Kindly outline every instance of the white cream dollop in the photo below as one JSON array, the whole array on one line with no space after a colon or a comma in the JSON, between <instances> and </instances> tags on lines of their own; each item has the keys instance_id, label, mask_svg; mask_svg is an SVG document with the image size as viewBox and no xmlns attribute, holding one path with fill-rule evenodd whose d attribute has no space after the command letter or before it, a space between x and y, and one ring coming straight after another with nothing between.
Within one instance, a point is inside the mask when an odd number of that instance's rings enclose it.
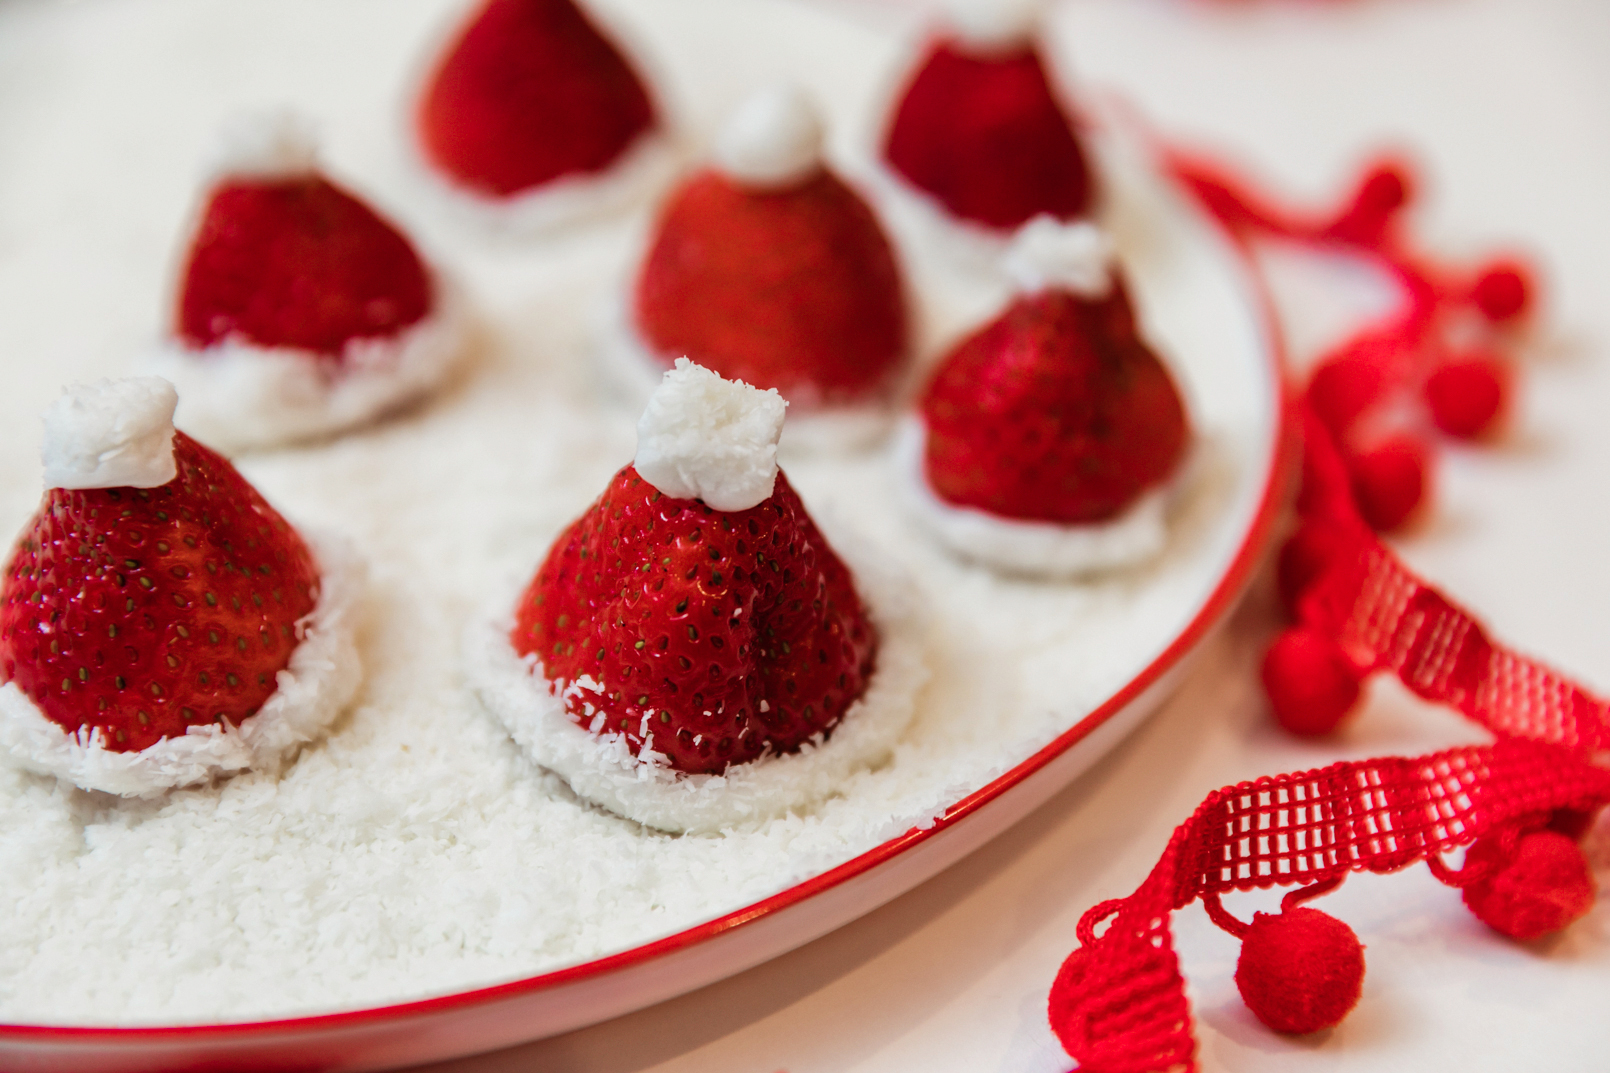
<instances>
[{"instance_id":1,"label":"white cream dollop","mask_svg":"<svg viewBox=\"0 0 1610 1073\"><path fill-rule=\"evenodd\" d=\"M744 185L761 189L785 187L805 179L820 167L824 130L818 111L805 93L793 84L780 84L755 92L737 109L721 132L715 146L715 159L720 170Z\"/></svg>"},{"instance_id":2,"label":"white cream dollop","mask_svg":"<svg viewBox=\"0 0 1610 1073\"><path fill-rule=\"evenodd\" d=\"M317 139L312 121L294 110L284 108L239 112L229 117L221 128L210 171L216 178L243 177L266 179L291 178L315 173L318 169Z\"/></svg>"},{"instance_id":3,"label":"white cream dollop","mask_svg":"<svg viewBox=\"0 0 1610 1073\"><path fill-rule=\"evenodd\" d=\"M1022 226L1013 239L1002 260L1002 269L1021 293L1032 293L1051 287L1066 289L1086 298L1099 299L1110 292L1113 245L1107 234L1094 224L1086 221L1064 223L1043 213Z\"/></svg>"},{"instance_id":4,"label":"white cream dollop","mask_svg":"<svg viewBox=\"0 0 1610 1073\"><path fill-rule=\"evenodd\" d=\"M634 463L639 474L659 491L675 498L698 498L714 509L731 512L753 508L771 495L778 469L776 456L787 404L775 389L763 391L739 381L730 381L684 357L676 360L674 368L666 372L638 423L638 442Z\"/></svg>"},{"instance_id":5,"label":"white cream dollop","mask_svg":"<svg viewBox=\"0 0 1610 1073\"><path fill-rule=\"evenodd\" d=\"M175 429L172 421L179 398L172 384L162 378L145 376L70 386L45 412L41 455L46 488L83 489L122 487L151 488L166 484L178 476L172 445Z\"/></svg>"},{"instance_id":6,"label":"white cream dollop","mask_svg":"<svg viewBox=\"0 0 1610 1073\"><path fill-rule=\"evenodd\" d=\"M945 0L944 8L946 25L963 44L977 52L999 52L1011 50L1031 44L1039 27L1043 0Z\"/></svg>"}]
</instances>

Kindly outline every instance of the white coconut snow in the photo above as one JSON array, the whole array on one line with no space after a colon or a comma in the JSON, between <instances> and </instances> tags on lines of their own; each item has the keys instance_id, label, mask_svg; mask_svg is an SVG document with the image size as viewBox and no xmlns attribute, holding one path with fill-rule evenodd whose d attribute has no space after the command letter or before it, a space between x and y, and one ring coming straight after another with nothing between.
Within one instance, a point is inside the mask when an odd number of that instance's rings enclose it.
<instances>
[{"instance_id":1,"label":"white coconut snow","mask_svg":"<svg viewBox=\"0 0 1610 1073\"><path fill-rule=\"evenodd\" d=\"M172 384L160 377L132 377L71 386L43 413L44 434L41 450L45 488L88 489L121 487L154 488L171 482L177 475L177 465L173 455L174 413L179 400Z\"/></svg>"},{"instance_id":2,"label":"white coconut snow","mask_svg":"<svg viewBox=\"0 0 1610 1073\"><path fill-rule=\"evenodd\" d=\"M473 624L464 641L465 670L480 700L535 763L561 776L579 797L652 828L703 835L756 826L785 814L810 812L827 799L840 795L852 774L881 767L913 716L919 691L927 678L917 595L895 567L861 551L846 556L880 642L874 672L864 692L826 737L810 740L798 751L731 766L722 774L684 774L652 750L652 736L641 755L632 755L624 735L580 727L566 711L563 691L555 692L536 657L519 657L508 640L513 618L505 612Z\"/></svg>"},{"instance_id":3,"label":"white coconut snow","mask_svg":"<svg viewBox=\"0 0 1610 1073\"><path fill-rule=\"evenodd\" d=\"M178 387L180 398L176 424L211 447L229 453L276 446L330 436L366 424L428 395L445 381L467 354L471 332L469 311L459 288L437 273L434 277L434 305L426 317L395 335L349 340L338 365L301 349L260 347L242 339L229 339L200 351L171 340L151 354L149 368Z\"/></svg>"},{"instance_id":4,"label":"white coconut snow","mask_svg":"<svg viewBox=\"0 0 1610 1073\"><path fill-rule=\"evenodd\" d=\"M756 189L782 188L799 183L821 169L824 131L819 113L804 91L790 82L759 90L742 103L721 131L715 145L714 158L719 169L744 186Z\"/></svg>"},{"instance_id":5,"label":"white coconut snow","mask_svg":"<svg viewBox=\"0 0 1610 1073\"><path fill-rule=\"evenodd\" d=\"M320 571L319 594L315 608L296 626L297 643L286 668L277 673L276 688L257 713L238 724L190 726L184 737L164 739L136 753L107 749L100 728L69 733L41 713L30 698L11 681L0 685L0 757L21 768L62 779L79 787L132 798L148 798L251 768L273 773L303 745L320 737L351 701L363 676L354 638L356 607L363 590L364 565L345 541L331 535L308 538Z\"/></svg>"},{"instance_id":6,"label":"white coconut snow","mask_svg":"<svg viewBox=\"0 0 1610 1073\"><path fill-rule=\"evenodd\" d=\"M777 473L777 449L787 404L776 390L760 390L740 381L728 380L686 358L678 358L649 400L637 425L638 442L633 462L640 476L666 496L701 500L718 511L741 511L754 507L771 496Z\"/></svg>"}]
</instances>

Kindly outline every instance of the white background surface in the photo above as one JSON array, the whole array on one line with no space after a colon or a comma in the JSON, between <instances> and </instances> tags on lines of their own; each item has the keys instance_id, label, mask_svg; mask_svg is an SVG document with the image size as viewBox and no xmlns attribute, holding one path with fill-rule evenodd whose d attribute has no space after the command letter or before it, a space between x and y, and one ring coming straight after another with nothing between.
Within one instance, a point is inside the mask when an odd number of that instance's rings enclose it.
<instances>
[{"instance_id":1,"label":"white background surface","mask_svg":"<svg viewBox=\"0 0 1610 1073\"><path fill-rule=\"evenodd\" d=\"M1518 421L1500 446L1444 452L1434 516L1397 544L1415 567L1484 617L1498 637L1559 664L1600 690L1610 687L1610 562L1604 554L1610 395L1610 136L1610 7L1599 0L1071 0L1057 9L1058 49L1085 91L1121 90L1169 137L1220 152L1295 199L1335 200L1360 160L1382 146L1409 150L1427 179L1416 226L1435 251L1463 256L1506 245L1534 253L1547 275L1546 329L1529 355ZM1298 744L1269 727L1253 672L1273 616L1267 592L1257 594L1163 713L1087 777L985 850L864 920L756 970L659 1007L556 1039L435 1069L480 1073L533 1070L788 1073L1056 1073L1071 1066L1044 1028L1043 997L1086 906L1133 890L1196 802L1221 784L1350 757L1421 752L1480 737L1456 719L1383 688L1335 741ZM1610 912L1603 903L1555 941L1523 948L1489 933L1420 868L1391 877L1357 877L1318 905L1350 922L1368 948L1364 1000L1339 1029L1292 1041L1266 1033L1240 1004L1231 977L1238 946L1193 907L1175 915L1176 939L1194 1003L1203 1068L1228 1071L1579 1070L1602 1068L1610 1041ZM1301 351L1338 320L1335 309L1315 309L1311 280L1293 336ZM815 9L874 25L894 11L844 3ZM1610 843L1601 827L1589 850L1605 884ZM1227 903L1243 918L1275 901L1250 894Z\"/></svg>"}]
</instances>

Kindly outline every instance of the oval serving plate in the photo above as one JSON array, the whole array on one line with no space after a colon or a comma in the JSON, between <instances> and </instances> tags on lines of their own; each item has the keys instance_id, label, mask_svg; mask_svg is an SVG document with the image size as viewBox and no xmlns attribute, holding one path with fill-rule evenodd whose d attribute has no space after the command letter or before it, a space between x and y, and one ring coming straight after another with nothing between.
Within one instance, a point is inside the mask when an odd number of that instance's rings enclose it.
<instances>
[{"instance_id":1,"label":"oval serving plate","mask_svg":"<svg viewBox=\"0 0 1610 1073\"><path fill-rule=\"evenodd\" d=\"M943 785L931 806L882 816L884 833L764 890L560 968L488 986L443 986L452 993L337 1012L217 1024L168 1024L143 1011L135 1028L0 1024L0 1068L26 1070L382 1068L486 1051L593 1023L693 990L795 948L893 899L978 847L1063 788L1158 706L1245 587L1274 529L1290 460L1276 340L1258 286L1230 243L1151 170L1143 155L1109 138L1102 154L1113 196L1107 209L1149 336L1177 367L1204 445L1163 566L1053 597L998 587L926 548L892 516L858 520L855 508L887 485L886 466L805 458L787 468L830 534L844 528L898 549L928 585L964 584L1001 598L996 617L1044 606L1082 615L1119 639L1099 669L1057 622L1026 626L1023 703L1048 707L1044 721L1019 726L999 765ZM487 250L407 209L377 116L392 107L383 80L400 85L421 44L405 17L359 76L312 64L305 41L380 19L380 5L331 14L311 4L294 34L271 5L241 4L195 29L187 44L162 35L196 14L173 0L12 10L18 45L82 45L65 63L104 65L83 87L56 81L31 118L15 99L13 118L80 120L102 106L105 78L122 80L138 113L171 112L174 134L151 139L167 157L193 160L215 113L276 95L324 106L333 170L381 201L461 273L488 316L483 361L447 398L355 439L246 460L242 468L291 516L353 531L376 565L368 648L381 664L360 712L287 775L287 796L329 758L377 749L443 745L385 709L401 689L437 690L457 715L474 719L449 668L421 682L395 666L431 663L429 634L396 623L436 615L452 622L437 643L455 646L459 625L487 596L507 592L630 452L631 415L598 399L598 386L576 357L586 346L590 308L604 300L634 239L623 230L564 240L540 256ZM116 295L123 304L95 326L65 321L48 282L0 335L8 351L68 355L47 375L32 371L5 406L0 432L0 526L19 526L37 495L32 419L62 379L120 373L133 342L155 333L164 298L158 265L170 255L195 183L193 167L134 156L127 190L105 198L105 211L128 221L126 245L90 259L96 228L57 209L57 246L105 269L87 288L96 302ZM900 47L893 37L791 5L730 5L710 0L679 21L645 3L629 12L670 70L691 86L721 51L712 26L755 43L755 78L785 70L813 87L836 118L861 110ZM514 437L532 417L506 399L534 383L559 396L539 417L562 424L566 407L585 410L562 449L528 450L509 442L443 458L438 446L475 433ZM54 167L104 168L129 145L117 140L114 115L88 125L86 148L47 150L13 190L37 201ZM285 57L296 78L274 71L173 73L202 40ZM913 286L928 306L987 308L996 298L923 263ZM941 710L988 673L982 667L959 678L943 667L926 703ZM506 777L520 762L480 723L475 745ZM12 271L38 260L44 246L25 237L0 259ZM409 500L376 460L409 470L425 493ZM440 18L439 3L410 6L414 25ZM117 53L125 29L150 55ZM445 573L434 589L416 576L434 563ZM165 77L141 82L141 64L165 68ZM939 598L940 619L967 617ZM240 779L220 792L246 795L252 785ZM45 86L45 68L21 69ZM960 626L942 644L968 641Z\"/></svg>"}]
</instances>

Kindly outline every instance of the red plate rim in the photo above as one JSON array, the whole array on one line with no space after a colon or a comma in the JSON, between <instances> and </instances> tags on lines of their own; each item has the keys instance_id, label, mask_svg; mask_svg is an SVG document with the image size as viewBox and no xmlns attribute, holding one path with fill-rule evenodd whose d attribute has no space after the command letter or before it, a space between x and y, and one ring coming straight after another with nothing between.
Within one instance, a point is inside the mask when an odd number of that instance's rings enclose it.
<instances>
[{"instance_id":1,"label":"red plate rim","mask_svg":"<svg viewBox=\"0 0 1610 1073\"><path fill-rule=\"evenodd\" d=\"M759 901L672 934L611 955L518 980L391 1005L259 1021L163 1026L69 1026L0 1024L0 1041L75 1044L121 1041L149 1044L209 1037L228 1043L339 1030L445 1013L604 976L647 963L710 940L791 907L872 870L972 815L1053 761L1117 714L1182 660L1236 602L1261 562L1283 510L1299 456L1298 428L1286 379L1285 344L1267 287L1242 245L1206 213L1241 265L1261 323L1277 398L1271 459L1256 512L1228 568L1193 618L1155 659L1090 714L1009 771L960 800L926 828L916 826L831 869Z\"/></svg>"}]
</instances>

